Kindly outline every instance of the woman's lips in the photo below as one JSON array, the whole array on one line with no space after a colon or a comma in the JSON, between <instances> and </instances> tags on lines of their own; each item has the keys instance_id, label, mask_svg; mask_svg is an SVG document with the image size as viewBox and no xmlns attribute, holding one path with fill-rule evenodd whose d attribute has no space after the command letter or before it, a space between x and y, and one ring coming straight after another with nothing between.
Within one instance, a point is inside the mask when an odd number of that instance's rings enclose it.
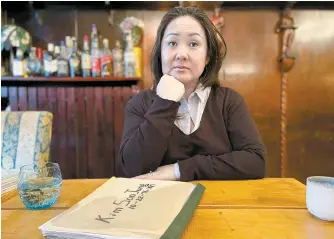
<instances>
[{"instance_id":1,"label":"woman's lips","mask_svg":"<svg viewBox=\"0 0 334 239\"><path fill-rule=\"evenodd\" d=\"M189 68L182 66L176 66L178 67L173 67L173 71L174 70L178 72L183 72L189 70Z\"/></svg>"}]
</instances>

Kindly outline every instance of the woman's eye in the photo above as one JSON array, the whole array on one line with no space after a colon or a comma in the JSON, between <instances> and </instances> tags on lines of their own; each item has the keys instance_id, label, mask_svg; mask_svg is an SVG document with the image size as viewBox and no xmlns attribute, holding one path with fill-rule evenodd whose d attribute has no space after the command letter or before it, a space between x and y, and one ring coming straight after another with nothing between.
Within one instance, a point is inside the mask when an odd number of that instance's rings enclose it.
<instances>
[{"instance_id":1,"label":"woman's eye","mask_svg":"<svg viewBox=\"0 0 334 239\"><path fill-rule=\"evenodd\" d=\"M190 42L190 47L194 47L198 46L198 43L196 42L192 42L191 44Z\"/></svg>"},{"instance_id":2,"label":"woman's eye","mask_svg":"<svg viewBox=\"0 0 334 239\"><path fill-rule=\"evenodd\" d=\"M168 46L176 46L176 42L170 41L172 42L168 42Z\"/></svg>"}]
</instances>

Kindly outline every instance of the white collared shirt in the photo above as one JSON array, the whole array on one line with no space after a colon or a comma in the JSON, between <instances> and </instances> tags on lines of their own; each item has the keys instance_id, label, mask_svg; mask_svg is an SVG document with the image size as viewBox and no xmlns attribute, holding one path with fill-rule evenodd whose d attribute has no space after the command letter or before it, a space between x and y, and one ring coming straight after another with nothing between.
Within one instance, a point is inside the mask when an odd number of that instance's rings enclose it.
<instances>
[{"instance_id":1,"label":"white collared shirt","mask_svg":"<svg viewBox=\"0 0 334 239\"><path fill-rule=\"evenodd\" d=\"M211 87L204 88L200 83L197 89L188 97L188 103L183 97L180 102L181 104L177 113L177 117L174 123L184 134L188 135L196 131L199 127L202 116L211 90ZM193 129L191 129L192 121L194 125Z\"/></svg>"}]
</instances>

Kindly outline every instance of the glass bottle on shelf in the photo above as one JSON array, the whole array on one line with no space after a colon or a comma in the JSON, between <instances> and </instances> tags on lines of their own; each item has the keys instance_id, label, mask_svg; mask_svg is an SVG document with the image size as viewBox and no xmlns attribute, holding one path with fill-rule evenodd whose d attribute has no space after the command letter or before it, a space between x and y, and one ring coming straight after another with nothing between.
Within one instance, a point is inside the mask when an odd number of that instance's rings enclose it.
<instances>
[{"instance_id":1,"label":"glass bottle on shelf","mask_svg":"<svg viewBox=\"0 0 334 239\"><path fill-rule=\"evenodd\" d=\"M113 75L112 62L112 54L109 48L109 40L105 38L104 40L103 38L103 48L101 52L101 75L102 77L111 76Z\"/></svg>"},{"instance_id":2,"label":"glass bottle on shelf","mask_svg":"<svg viewBox=\"0 0 334 239\"><path fill-rule=\"evenodd\" d=\"M24 68L23 53L21 49L17 47L15 57L13 59L12 68L13 76L23 77L25 73Z\"/></svg>"},{"instance_id":3,"label":"glass bottle on shelf","mask_svg":"<svg viewBox=\"0 0 334 239\"><path fill-rule=\"evenodd\" d=\"M65 57L68 61L69 60L72 54L73 46L72 38L70 36L66 36L65 39L65 47L66 51L64 52L66 52Z\"/></svg>"},{"instance_id":4,"label":"glass bottle on shelf","mask_svg":"<svg viewBox=\"0 0 334 239\"><path fill-rule=\"evenodd\" d=\"M96 25L94 24L92 25L91 42L91 51L92 69L92 77L98 77L101 75L101 71L100 54L99 43Z\"/></svg>"},{"instance_id":5,"label":"glass bottle on shelf","mask_svg":"<svg viewBox=\"0 0 334 239\"><path fill-rule=\"evenodd\" d=\"M36 51L36 47L31 47L30 50L29 57L27 60L26 68L26 72L28 76L39 76L41 71L41 63L39 59L37 58Z\"/></svg>"},{"instance_id":6,"label":"glass bottle on shelf","mask_svg":"<svg viewBox=\"0 0 334 239\"><path fill-rule=\"evenodd\" d=\"M40 64L39 75L44 75L44 66L43 53L43 49L41 48L37 48L36 51L37 60L38 60Z\"/></svg>"},{"instance_id":7,"label":"glass bottle on shelf","mask_svg":"<svg viewBox=\"0 0 334 239\"><path fill-rule=\"evenodd\" d=\"M68 77L69 75L69 62L66 57L66 47L64 41L61 41L60 44L60 53L57 60L58 67L57 68L57 76L60 77Z\"/></svg>"},{"instance_id":8,"label":"glass bottle on shelf","mask_svg":"<svg viewBox=\"0 0 334 239\"><path fill-rule=\"evenodd\" d=\"M124 76L123 63L123 50L122 48L119 40L117 40L115 46L116 47L112 50L113 62L113 70L114 76L116 76L120 77Z\"/></svg>"},{"instance_id":9,"label":"glass bottle on shelf","mask_svg":"<svg viewBox=\"0 0 334 239\"><path fill-rule=\"evenodd\" d=\"M54 45L56 46L53 48L55 48L54 53L55 59L57 59L60 54L60 47L58 45Z\"/></svg>"},{"instance_id":10,"label":"glass bottle on shelf","mask_svg":"<svg viewBox=\"0 0 334 239\"><path fill-rule=\"evenodd\" d=\"M124 76L127 77L135 77L136 75L136 55L133 49L133 46L131 34L128 34L126 40L127 38L127 44L126 48L124 52Z\"/></svg>"},{"instance_id":11,"label":"glass bottle on shelf","mask_svg":"<svg viewBox=\"0 0 334 239\"><path fill-rule=\"evenodd\" d=\"M55 45L54 50L54 58L53 62L54 66L55 74L57 77L58 69L58 60L60 53L60 47L57 45Z\"/></svg>"},{"instance_id":12,"label":"glass bottle on shelf","mask_svg":"<svg viewBox=\"0 0 334 239\"><path fill-rule=\"evenodd\" d=\"M45 77L56 76L57 68L56 70L57 65L55 65L54 46L54 44L52 43L48 43L48 51L44 52L43 58L44 66L44 75Z\"/></svg>"},{"instance_id":13,"label":"glass bottle on shelf","mask_svg":"<svg viewBox=\"0 0 334 239\"><path fill-rule=\"evenodd\" d=\"M81 56L82 75L84 77L90 77L91 75L92 66L91 59L91 55L89 49L89 40L88 35L85 35L83 41L83 50Z\"/></svg>"},{"instance_id":14,"label":"glass bottle on shelf","mask_svg":"<svg viewBox=\"0 0 334 239\"><path fill-rule=\"evenodd\" d=\"M70 67L70 77L82 76L81 75L80 56L78 52L77 43L77 41L75 40L73 40L73 46L72 55L71 55L69 63Z\"/></svg>"}]
</instances>

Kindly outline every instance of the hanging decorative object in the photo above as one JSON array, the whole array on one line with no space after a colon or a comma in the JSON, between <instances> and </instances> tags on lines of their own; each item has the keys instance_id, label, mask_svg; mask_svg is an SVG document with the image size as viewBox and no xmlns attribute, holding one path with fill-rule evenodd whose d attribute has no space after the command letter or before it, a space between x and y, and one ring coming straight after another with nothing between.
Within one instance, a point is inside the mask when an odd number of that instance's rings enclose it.
<instances>
[{"instance_id":1,"label":"hanging decorative object","mask_svg":"<svg viewBox=\"0 0 334 239\"><path fill-rule=\"evenodd\" d=\"M108 14L108 20L109 26L113 26L114 24L114 12L111 8L110 1L105 1L105 4L107 8Z\"/></svg>"},{"instance_id":2,"label":"hanging decorative object","mask_svg":"<svg viewBox=\"0 0 334 239\"><path fill-rule=\"evenodd\" d=\"M295 29L297 29L294 24L294 20L291 16L291 9L295 2L289 2L287 6L283 11L281 18L277 26L277 32L280 33L281 47L281 52L279 60L280 65L281 79L281 124L280 128L281 158L281 177L286 177L286 166L287 158L286 154L287 150L286 144L287 112L287 94L288 78L288 74L295 64L296 57L291 55L291 49L293 42L295 34Z\"/></svg>"},{"instance_id":3,"label":"hanging decorative object","mask_svg":"<svg viewBox=\"0 0 334 239\"><path fill-rule=\"evenodd\" d=\"M291 46L292 46L295 34L295 29L298 29L297 28L294 24L294 20L291 16L291 9L294 3L295 2L290 2L289 4L284 10L282 14L281 20L280 20L277 28L277 32L281 34L281 42L282 44L280 60L283 67L283 71L286 72L290 71L294 64L296 57L291 55Z\"/></svg>"},{"instance_id":4,"label":"hanging decorative object","mask_svg":"<svg viewBox=\"0 0 334 239\"><path fill-rule=\"evenodd\" d=\"M210 17L211 22L215 25L218 30L221 31L222 27L223 29L225 25L224 15L223 17L222 9L223 1L221 5L215 5L214 11L213 13Z\"/></svg>"}]
</instances>

